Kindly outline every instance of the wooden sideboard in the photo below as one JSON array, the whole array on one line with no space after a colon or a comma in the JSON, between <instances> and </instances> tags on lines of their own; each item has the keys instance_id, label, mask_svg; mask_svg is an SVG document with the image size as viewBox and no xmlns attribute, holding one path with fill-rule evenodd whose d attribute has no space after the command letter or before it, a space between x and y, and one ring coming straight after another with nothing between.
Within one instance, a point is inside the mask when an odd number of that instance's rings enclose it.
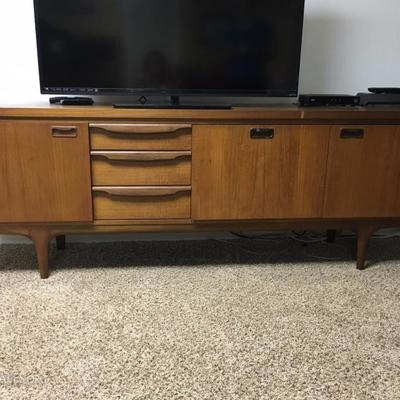
<instances>
[{"instance_id":1,"label":"wooden sideboard","mask_svg":"<svg viewBox=\"0 0 400 400\"><path fill-rule=\"evenodd\" d=\"M36 246L40 275L43 279L49 276L48 246L55 236L62 247L64 234L130 232L258 231L281 229L353 229L358 235L357 268L364 269L366 248L370 235L380 228L400 226L400 107L344 108L300 108L293 106L242 107L228 110L125 110L107 106L73 107L32 105L0 108L0 233L24 235L32 239Z\"/></svg>"}]
</instances>

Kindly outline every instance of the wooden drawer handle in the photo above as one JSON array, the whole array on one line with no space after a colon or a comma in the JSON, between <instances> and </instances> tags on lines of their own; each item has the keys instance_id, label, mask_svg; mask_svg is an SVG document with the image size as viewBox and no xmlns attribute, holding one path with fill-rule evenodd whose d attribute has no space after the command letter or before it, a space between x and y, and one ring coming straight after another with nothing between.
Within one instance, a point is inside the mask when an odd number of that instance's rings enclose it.
<instances>
[{"instance_id":1,"label":"wooden drawer handle","mask_svg":"<svg viewBox=\"0 0 400 400\"><path fill-rule=\"evenodd\" d=\"M133 134L131 135L140 134L180 134L180 132L192 128L192 125L146 125L112 124L90 124L90 128L96 128L102 130L104 134Z\"/></svg>"},{"instance_id":2,"label":"wooden drawer handle","mask_svg":"<svg viewBox=\"0 0 400 400\"><path fill-rule=\"evenodd\" d=\"M146 161L166 161L175 160L179 158L191 156L191 151L171 151L173 152L163 151L148 152L140 151L91 151L91 155L97 157L103 157L109 160L114 161L139 161L137 162Z\"/></svg>"},{"instance_id":3,"label":"wooden drawer handle","mask_svg":"<svg viewBox=\"0 0 400 400\"><path fill-rule=\"evenodd\" d=\"M102 192L113 196L136 197L154 197L169 196L185 192L191 192L191 186L162 187L103 187L97 186L93 188L93 192Z\"/></svg>"},{"instance_id":4,"label":"wooden drawer handle","mask_svg":"<svg viewBox=\"0 0 400 400\"><path fill-rule=\"evenodd\" d=\"M343 139L362 139L364 136L364 129L353 129L345 128L340 130L340 138Z\"/></svg>"},{"instance_id":5,"label":"wooden drawer handle","mask_svg":"<svg viewBox=\"0 0 400 400\"><path fill-rule=\"evenodd\" d=\"M275 132L273 128L252 128L250 131L250 135L251 139L266 139L270 140L274 138L275 134Z\"/></svg>"},{"instance_id":6,"label":"wooden drawer handle","mask_svg":"<svg viewBox=\"0 0 400 400\"><path fill-rule=\"evenodd\" d=\"M77 137L78 129L76 126L52 126L51 129L51 135L56 138L73 138Z\"/></svg>"}]
</instances>

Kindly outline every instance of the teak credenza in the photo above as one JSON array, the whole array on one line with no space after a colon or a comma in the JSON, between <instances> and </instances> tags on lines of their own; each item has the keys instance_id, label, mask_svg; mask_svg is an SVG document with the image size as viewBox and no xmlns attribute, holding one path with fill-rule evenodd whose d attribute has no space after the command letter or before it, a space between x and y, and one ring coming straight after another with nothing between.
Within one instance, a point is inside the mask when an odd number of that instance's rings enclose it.
<instances>
[{"instance_id":1,"label":"teak credenza","mask_svg":"<svg viewBox=\"0 0 400 400\"><path fill-rule=\"evenodd\" d=\"M65 234L127 232L257 231L273 229L352 229L358 233L357 267L364 268L367 241L373 232L383 227L400 226L400 107L346 108L300 108L293 106L246 107L229 110L132 110L114 109L110 106L70 107L47 106L0 107L0 233L24 235L32 239L36 246L40 275L43 279L49 277L48 256L49 241L55 236L61 248Z\"/></svg>"}]
</instances>

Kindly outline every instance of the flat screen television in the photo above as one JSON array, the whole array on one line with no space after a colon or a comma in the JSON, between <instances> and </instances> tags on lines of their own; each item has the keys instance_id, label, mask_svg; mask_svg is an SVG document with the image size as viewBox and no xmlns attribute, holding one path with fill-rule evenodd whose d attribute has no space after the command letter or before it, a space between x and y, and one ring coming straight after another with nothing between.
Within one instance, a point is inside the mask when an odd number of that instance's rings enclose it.
<instances>
[{"instance_id":1,"label":"flat screen television","mask_svg":"<svg viewBox=\"0 0 400 400\"><path fill-rule=\"evenodd\" d=\"M41 92L45 94L169 95L174 96L185 95L256 96L297 97L304 12L304 0L172 0L34 0Z\"/></svg>"}]
</instances>

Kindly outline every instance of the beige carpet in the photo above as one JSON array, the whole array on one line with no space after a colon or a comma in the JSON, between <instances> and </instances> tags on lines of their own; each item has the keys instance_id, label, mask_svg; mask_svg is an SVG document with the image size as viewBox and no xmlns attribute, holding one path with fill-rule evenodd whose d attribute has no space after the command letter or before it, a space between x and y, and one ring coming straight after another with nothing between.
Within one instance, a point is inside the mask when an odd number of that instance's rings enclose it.
<instances>
[{"instance_id":1,"label":"beige carpet","mask_svg":"<svg viewBox=\"0 0 400 400\"><path fill-rule=\"evenodd\" d=\"M33 260L33 248L28 245L4 245L0 247L0 400L93 399L197 399L202 400L293 399L394 400L400 397L400 239L373 240L369 252L371 267L365 272L356 271L352 259L352 242L340 241L340 245L313 244L307 247L291 241L261 242L238 241L235 245L213 241L144 243L71 244L64 253L52 250L53 262L59 265L48 281L39 280ZM325 262L314 257L340 259Z\"/></svg>"}]
</instances>

